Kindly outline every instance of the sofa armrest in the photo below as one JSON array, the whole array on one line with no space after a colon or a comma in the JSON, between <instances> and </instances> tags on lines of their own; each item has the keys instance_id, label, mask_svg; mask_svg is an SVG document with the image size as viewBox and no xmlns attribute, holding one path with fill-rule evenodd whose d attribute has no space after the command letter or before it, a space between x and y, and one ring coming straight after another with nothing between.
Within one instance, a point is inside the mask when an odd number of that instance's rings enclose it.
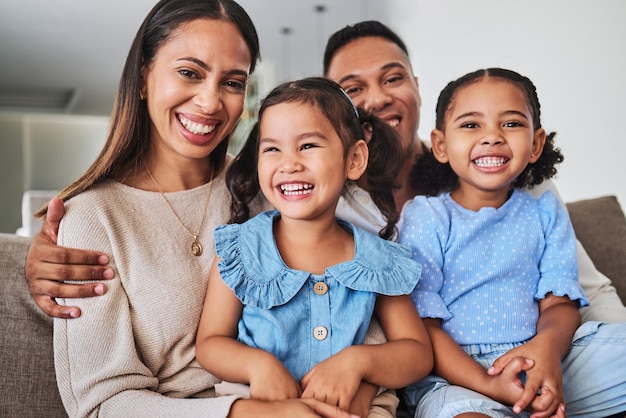
<instances>
[{"instance_id":1,"label":"sofa armrest","mask_svg":"<svg viewBox=\"0 0 626 418\"><path fill-rule=\"evenodd\" d=\"M615 196L603 196L603 197L567 203L567 208L577 237L589 255L597 269L611 279L612 283L621 299L622 303L626 304L626 218L618 201Z\"/></svg>"}]
</instances>

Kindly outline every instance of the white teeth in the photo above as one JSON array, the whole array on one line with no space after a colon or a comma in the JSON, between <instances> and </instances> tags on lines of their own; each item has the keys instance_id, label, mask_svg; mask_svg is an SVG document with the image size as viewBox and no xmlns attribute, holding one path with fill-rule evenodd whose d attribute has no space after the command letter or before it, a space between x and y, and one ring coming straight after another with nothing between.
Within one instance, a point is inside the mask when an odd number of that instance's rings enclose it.
<instances>
[{"instance_id":1,"label":"white teeth","mask_svg":"<svg viewBox=\"0 0 626 418\"><path fill-rule=\"evenodd\" d=\"M480 167L498 167L504 165L507 161L508 163L508 159L503 157L483 157L473 160L474 163Z\"/></svg>"},{"instance_id":2,"label":"white teeth","mask_svg":"<svg viewBox=\"0 0 626 418\"><path fill-rule=\"evenodd\" d=\"M391 120L387 122L390 126L395 128L396 127L397 127L400 121L398 120L400 119L395 119Z\"/></svg>"},{"instance_id":3,"label":"white teeth","mask_svg":"<svg viewBox=\"0 0 626 418\"><path fill-rule=\"evenodd\" d=\"M193 122L181 116L180 115L179 120L184 127L191 132L195 134L202 135L211 132L215 129L215 125L205 125Z\"/></svg>"},{"instance_id":4,"label":"white teeth","mask_svg":"<svg viewBox=\"0 0 626 418\"><path fill-rule=\"evenodd\" d=\"M314 186L310 184L300 183L293 183L289 184L283 184L279 186L283 194L288 195L301 195L308 194L312 192Z\"/></svg>"}]
</instances>

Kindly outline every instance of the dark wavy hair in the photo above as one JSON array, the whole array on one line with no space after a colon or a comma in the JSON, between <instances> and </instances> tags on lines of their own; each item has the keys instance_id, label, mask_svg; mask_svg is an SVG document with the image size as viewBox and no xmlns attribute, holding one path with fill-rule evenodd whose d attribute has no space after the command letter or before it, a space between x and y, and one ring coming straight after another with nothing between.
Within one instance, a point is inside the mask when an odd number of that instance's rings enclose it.
<instances>
[{"instance_id":1,"label":"dark wavy hair","mask_svg":"<svg viewBox=\"0 0 626 418\"><path fill-rule=\"evenodd\" d=\"M367 183L366 187L374 202L378 206L386 220L387 224L379 233L381 237L387 239L394 235L398 216L392 192L396 186L395 180L400 168L399 162L402 161L402 147L395 130L386 123L372 114L356 108L353 103L337 83L323 77L311 77L284 83L276 87L261 101L258 118L240 152L226 172L226 182L232 197L230 223L242 223L250 218L250 204L260 192L257 167L259 147L259 124L263 117L265 110L272 106L283 103L297 103L313 106L321 111L334 127L344 146L344 157L346 157L349 149L358 140L371 136L368 142L369 158L366 170L362 178Z\"/></svg>"},{"instance_id":2,"label":"dark wavy hair","mask_svg":"<svg viewBox=\"0 0 626 418\"><path fill-rule=\"evenodd\" d=\"M524 93L531 112L533 126L535 130L542 127L540 117L540 105L535 86L530 79L514 71L501 68L489 68L475 71L467 74L449 83L440 93L436 107L436 129L443 130L446 114L449 109L457 91L461 88L475 82L488 78L504 80L514 84L520 88ZM414 167L411 176L412 184L423 190L425 195L433 196L454 190L458 183L458 177L451 168L449 163L443 164L438 162L430 149L418 161ZM539 159L535 162L528 165L512 184L512 188L531 188L556 175L557 171L556 165L562 162L564 158L560 149L555 146L554 139L556 132L550 132L547 136L543 151Z\"/></svg>"}]
</instances>

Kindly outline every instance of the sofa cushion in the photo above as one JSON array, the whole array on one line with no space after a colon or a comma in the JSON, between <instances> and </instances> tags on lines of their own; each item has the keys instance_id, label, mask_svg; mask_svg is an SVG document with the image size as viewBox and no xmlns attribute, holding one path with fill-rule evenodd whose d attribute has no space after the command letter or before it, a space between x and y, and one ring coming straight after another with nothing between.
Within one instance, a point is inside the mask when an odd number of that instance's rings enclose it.
<instances>
[{"instance_id":1,"label":"sofa cushion","mask_svg":"<svg viewBox=\"0 0 626 418\"><path fill-rule=\"evenodd\" d=\"M30 240L10 234L0 234L0 301L0 417L67 417L56 386L52 344L52 319L48 317L35 305L29 292L27 283L24 277L24 264Z\"/></svg>"},{"instance_id":2,"label":"sofa cushion","mask_svg":"<svg viewBox=\"0 0 626 418\"><path fill-rule=\"evenodd\" d=\"M626 218L618 201L615 196L603 196L603 197L567 203L568 211L577 237L593 261L597 269L611 279L614 286L623 303L626 304Z\"/></svg>"}]
</instances>

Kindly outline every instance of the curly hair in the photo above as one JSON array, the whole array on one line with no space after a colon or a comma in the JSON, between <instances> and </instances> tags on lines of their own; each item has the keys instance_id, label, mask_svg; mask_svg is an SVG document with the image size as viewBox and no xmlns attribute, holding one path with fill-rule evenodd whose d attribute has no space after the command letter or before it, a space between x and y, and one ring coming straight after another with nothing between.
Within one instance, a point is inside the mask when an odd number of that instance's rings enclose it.
<instances>
[{"instance_id":1,"label":"curly hair","mask_svg":"<svg viewBox=\"0 0 626 418\"><path fill-rule=\"evenodd\" d=\"M535 130L542 127L540 117L540 105L535 86L530 79L514 71L500 68L489 68L475 71L467 74L449 83L440 93L436 107L436 129L442 130L445 123L445 117L458 90L470 84L487 78L498 79L510 82L518 86L525 95L532 115L532 123ZM411 176L411 183L423 190L425 195L433 196L454 190L458 183L458 177L448 163L443 164L438 162L430 150L421 157L413 168ZM560 149L555 146L554 139L556 132L551 132L547 135L542 154L535 163L530 163L514 181L511 187L518 188L531 188L556 175L557 171L556 165L562 162L564 158Z\"/></svg>"}]
</instances>

